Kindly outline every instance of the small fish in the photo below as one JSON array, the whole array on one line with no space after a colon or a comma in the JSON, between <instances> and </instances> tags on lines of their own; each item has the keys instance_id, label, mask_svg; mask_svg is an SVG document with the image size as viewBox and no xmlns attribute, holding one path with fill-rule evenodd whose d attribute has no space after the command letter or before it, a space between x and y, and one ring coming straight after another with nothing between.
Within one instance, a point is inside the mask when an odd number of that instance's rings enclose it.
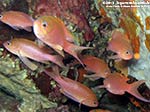
<instances>
[{"instance_id":1,"label":"small fish","mask_svg":"<svg viewBox=\"0 0 150 112\"><path fill-rule=\"evenodd\" d=\"M106 78L105 77L104 84L105 85L101 85L94 88L105 88L110 92L114 94L122 95L126 93L124 92L127 92L134 96L140 100L146 102L150 102L150 100L145 99L138 91L138 87L146 81L142 80L138 81L131 83L133 84L128 84L127 82L129 79L128 78L124 76L119 73L114 73L110 75Z\"/></svg>"},{"instance_id":2,"label":"small fish","mask_svg":"<svg viewBox=\"0 0 150 112\"><path fill-rule=\"evenodd\" d=\"M63 94L68 97L75 101L90 107L97 107L98 105L98 101L96 96L93 91L86 86L82 84L81 83L70 79L66 77L60 76L59 72L58 67L53 67L53 71L47 70L47 69L43 71L52 78L59 84L61 89L60 89Z\"/></svg>"},{"instance_id":3,"label":"small fish","mask_svg":"<svg viewBox=\"0 0 150 112\"><path fill-rule=\"evenodd\" d=\"M95 80L101 78L106 78L110 72L110 70L106 62L103 60L93 56L90 56L86 55L88 56L84 56L81 58L82 62L86 65L86 70L90 71L95 73L96 74L89 75L85 75L85 77L87 77L91 79L91 80Z\"/></svg>"},{"instance_id":4,"label":"small fish","mask_svg":"<svg viewBox=\"0 0 150 112\"><path fill-rule=\"evenodd\" d=\"M114 30L112 34L112 38L111 39L108 43L107 51L108 50L110 50L118 54L116 55L111 57L111 58L116 59L118 59L129 60L133 58L133 50L131 44L129 40L126 36L125 34L118 30Z\"/></svg>"},{"instance_id":5,"label":"small fish","mask_svg":"<svg viewBox=\"0 0 150 112\"><path fill-rule=\"evenodd\" d=\"M44 63L48 61L50 61L62 67L64 66L62 61L62 57L57 55L52 55L47 52L49 51L43 48L40 48L37 44L32 41L26 39L20 38L15 38L9 41L4 42L3 44L6 49L12 53L20 57L20 58L27 66L33 70L34 70L38 67L31 67L31 65L35 66L28 60L26 59L29 58L36 61Z\"/></svg>"},{"instance_id":6,"label":"small fish","mask_svg":"<svg viewBox=\"0 0 150 112\"><path fill-rule=\"evenodd\" d=\"M101 109L94 109L90 111L88 112L112 112L112 111Z\"/></svg>"},{"instance_id":7,"label":"small fish","mask_svg":"<svg viewBox=\"0 0 150 112\"><path fill-rule=\"evenodd\" d=\"M46 44L51 47L55 50L60 54L63 56L64 56L63 54L63 50L65 51L76 58L81 64L83 64L79 57L78 58L78 53L85 49L91 49L91 47L83 47L75 45L72 43L70 42L74 41L71 39L74 38L73 36L68 30L65 26L63 22L63 21L58 18L51 16L41 16L43 17L39 17L38 19L34 21L34 25L33 26L34 32L37 37L38 38Z\"/></svg>"},{"instance_id":8,"label":"small fish","mask_svg":"<svg viewBox=\"0 0 150 112\"><path fill-rule=\"evenodd\" d=\"M33 21L34 21L30 16L25 13L17 11L6 11L8 12L4 12L0 14L0 21L10 26L14 29L16 30L23 29L30 32L32 31L31 27L33 26Z\"/></svg>"}]
</instances>

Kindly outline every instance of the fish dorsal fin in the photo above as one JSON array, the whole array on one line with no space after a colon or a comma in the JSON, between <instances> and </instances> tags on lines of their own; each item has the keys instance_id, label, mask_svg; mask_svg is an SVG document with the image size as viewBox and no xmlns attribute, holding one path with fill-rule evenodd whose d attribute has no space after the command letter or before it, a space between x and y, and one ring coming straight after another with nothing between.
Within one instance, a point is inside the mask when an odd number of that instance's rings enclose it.
<instances>
[{"instance_id":1,"label":"fish dorsal fin","mask_svg":"<svg viewBox=\"0 0 150 112\"><path fill-rule=\"evenodd\" d=\"M116 39L120 37L120 36L118 35L123 33L118 30L116 30L112 32L112 39Z\"/></svg>"}]
</instances>

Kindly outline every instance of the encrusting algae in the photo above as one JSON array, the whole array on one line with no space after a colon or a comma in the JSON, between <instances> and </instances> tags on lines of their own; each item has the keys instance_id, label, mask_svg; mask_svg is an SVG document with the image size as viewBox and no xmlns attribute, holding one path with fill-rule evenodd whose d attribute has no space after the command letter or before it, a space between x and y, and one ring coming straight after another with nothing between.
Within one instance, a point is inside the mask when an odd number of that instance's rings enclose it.
<instances>
[{"instance_id":1,"label":"encrusting algae","mask_svg":"<svg viewBox=\"0 0 150 112\"><path fill-rule=\"evenodd\" d=\"M48 99L40 94L40 90L36 88L34 82L30 79L27 78L28 76L27 70L23 69L22 70L19 66L20 62L18 59L12 60L9 55L6 55L4 58L1 54L0 59L0 82L1 88L3 88L7 95L8 94L12 94L12 96L16 98L20 103L19 105L18 103L18 110L21 112L31 112L29 111L35 112L40 109L43 108L47 108L56 107L57 105L56 103L48 101Z\"/></svg>"}]
</instances>

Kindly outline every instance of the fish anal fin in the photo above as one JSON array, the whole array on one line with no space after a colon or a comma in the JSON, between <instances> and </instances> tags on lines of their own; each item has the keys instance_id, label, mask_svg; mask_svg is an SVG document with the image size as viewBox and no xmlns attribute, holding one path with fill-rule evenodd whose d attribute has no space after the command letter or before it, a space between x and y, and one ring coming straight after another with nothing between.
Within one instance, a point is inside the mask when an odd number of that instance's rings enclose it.
<instances>
[{"instance_id":1,"label":"fish anal fin","mask_svg":"<svg viewBox=\"0 0 150 112\"><path fill-rule=\"evenodd\" d=\"M28 59L26 57L20 56L19 57L24 64L29 68L34 71L35 70L39 67L36 65Z\"/></svg>"},{"instance_id":2,"label":"fish anal fin","mask_svg":"<svg viewBox=\"0 0 150 112\"><path fill-rule=\"evenodd\" d=\"M65 65L64 65L62 56L56 55L51 56L50 54L49 58L50 56L50 61L51 61L56 64L60 66L61 67L65 68Z\"/></svg>"}]
</instances>

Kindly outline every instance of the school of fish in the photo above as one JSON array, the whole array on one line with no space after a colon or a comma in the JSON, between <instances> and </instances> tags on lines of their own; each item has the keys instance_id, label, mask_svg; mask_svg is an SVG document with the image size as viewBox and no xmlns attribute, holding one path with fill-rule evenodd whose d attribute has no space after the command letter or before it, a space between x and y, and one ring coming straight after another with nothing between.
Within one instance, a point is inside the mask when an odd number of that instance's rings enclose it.
<instances>
[{"instance_id":1,"label":"school of fish","mask_svg":"<svg viewBox=\"0 0 150 112\"><path fill-rule=\"evenodd\" d=\"M98 89L105 88L110 92L114 94L123 95L127 92L134 96L138 99L145 102L150 102L150 101L145 98L138 92L137 88L146 81L142 81L144 80L137 81L131 84L126 83L130 79L118 73L112 73L108 65L104 60L94 56L85 55L85 57L79 54L83 51L81 50L95 49L91 47L78 46L74 44L74 36L67 28L62 20L56 17L50 16L41 16L34 20L29 15L22 12L16 11L8 11L0 14L0 21L8 25L14 29L18 31L22 29L28 31L33 31L37 39L42 42L44 46L41 46L33 41L24 38L16 37L3 43L4 47L10 52L18 56L23 62L27 66L32 70L37 70L38 66L31 61L32 60L42 63L47 64L47 62L51 62L55 65L48 69L45 69L44 72L53 79L59 84L61 93L73 100L81 104L91 107L96 107L99 105L98 100L94 92L90 88L79 82L60 75L59 71L61 68L65 68L63 61L65 57L65 52L72 56L79 61L82 66L88 71L84 76L84 77L94 81L100 78L104 78L103 84L94 88ZM119 60L130 60L134 58L133 50L130 42L124 32L117 29L113 31L111 35L111 39L109 40L107 49L115 53L115 55L109 57L110 59ZM54 50L52 54L49 50L50 47ZM88 74L88 72L92 72L92 75ZM101 112L100 108L97 112ZM92 112L95 110L91 111ZM32 29L33 26L33 30Z\"/></svg>"}]
</instances>

